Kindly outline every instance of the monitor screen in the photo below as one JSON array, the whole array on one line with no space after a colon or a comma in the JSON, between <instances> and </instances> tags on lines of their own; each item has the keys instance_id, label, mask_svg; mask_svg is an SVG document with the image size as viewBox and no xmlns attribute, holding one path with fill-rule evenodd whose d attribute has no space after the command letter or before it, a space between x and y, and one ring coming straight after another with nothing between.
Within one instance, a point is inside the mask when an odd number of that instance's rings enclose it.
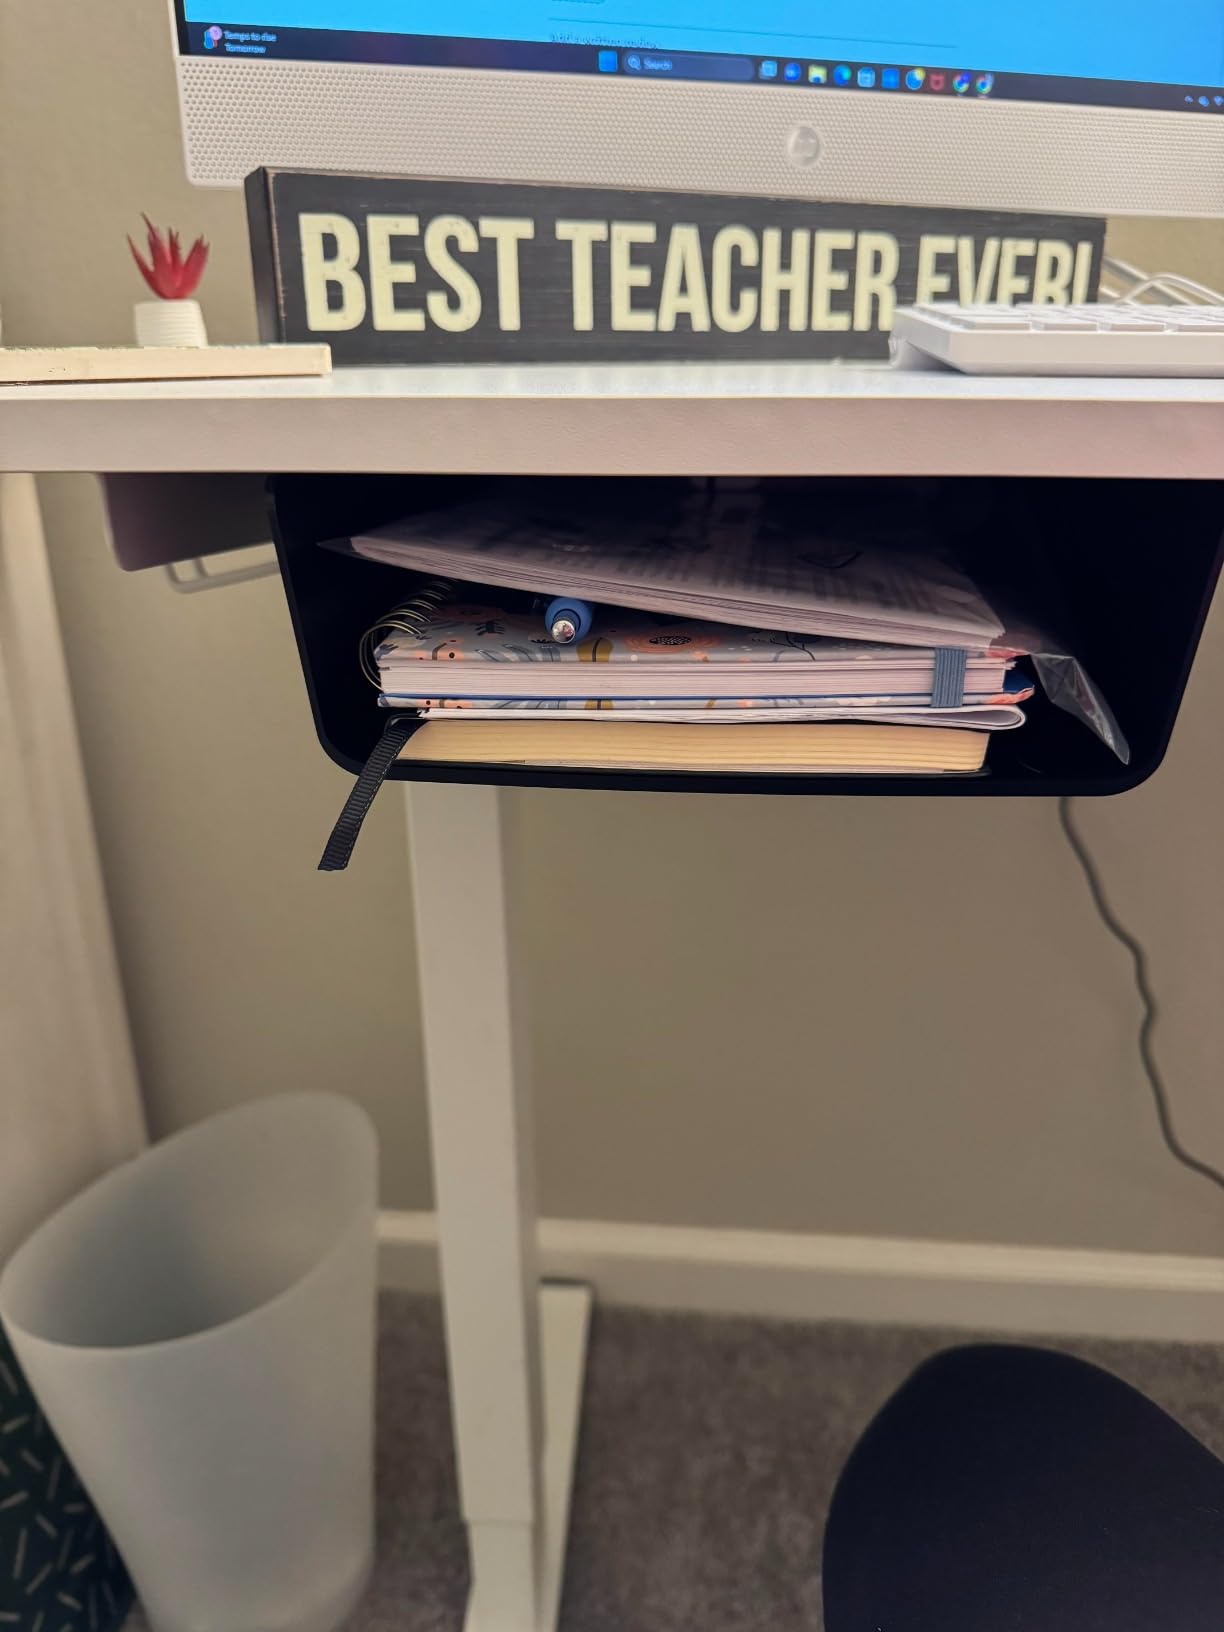
<instances>
[{"instance_id":1,"label":"monitor screen","mask_svg":"<svg viewBox=\"0 0 1224 1632\"><path fill-rule=\"evenodd\" d=\"M1028 0L934 0L920 8L908 0L832 0L818 12L793 0L516 0L452 0L432 8L386 0L247 0L252 16L219 18L211 0L177 0L182 52L210 56L478 68L752 83L833 95L845 90L978 101L1035 100L1163 109L1224 116L1224 0Z\"/></svg>"}]
</instances>

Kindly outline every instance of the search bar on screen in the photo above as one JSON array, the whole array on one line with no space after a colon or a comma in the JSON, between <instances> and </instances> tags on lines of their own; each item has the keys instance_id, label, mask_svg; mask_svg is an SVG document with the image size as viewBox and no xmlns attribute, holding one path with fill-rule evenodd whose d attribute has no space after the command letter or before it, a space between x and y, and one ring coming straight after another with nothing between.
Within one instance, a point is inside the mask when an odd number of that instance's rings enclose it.
<instances>
[{"instance_id":1,"label":"search bar on screen","mask_svg":"<svg viewBox=\"0 0 1224 1632\"><path fill-rule=\"evenodd\" d=\"M753 61L746 57L638 50L621 50L622 72L639 77L666 77L732 81L751 81L756 77Z\"/></svg>"}]
</instances>

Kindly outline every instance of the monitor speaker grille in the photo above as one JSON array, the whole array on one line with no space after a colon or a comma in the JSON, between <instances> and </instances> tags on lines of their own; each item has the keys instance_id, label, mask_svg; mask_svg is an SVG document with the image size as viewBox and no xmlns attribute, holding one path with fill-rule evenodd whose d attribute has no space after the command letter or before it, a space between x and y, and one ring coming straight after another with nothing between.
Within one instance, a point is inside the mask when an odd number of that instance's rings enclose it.
<instances>
[{"instance_id":1,"label":"monitor speaker grille","mask_svg":"<svg viewBox=\"0 0 1224 1632\"><path fill-rule=\"evenodd\" d=\"M1004 209L1048 209L1087 213L1224 214L1224 121L1202 115L1025 103L963 103L935 96L838 93L755 85L655 84L577 76L180 57L179 70L190 176L201 185L235 185L259 165L407 175L448 175L575 184L702 190ZM795 162L805 145L792 139L799 124L810 124L820 139L816 162Z\"/></svg>"}]
</instances>

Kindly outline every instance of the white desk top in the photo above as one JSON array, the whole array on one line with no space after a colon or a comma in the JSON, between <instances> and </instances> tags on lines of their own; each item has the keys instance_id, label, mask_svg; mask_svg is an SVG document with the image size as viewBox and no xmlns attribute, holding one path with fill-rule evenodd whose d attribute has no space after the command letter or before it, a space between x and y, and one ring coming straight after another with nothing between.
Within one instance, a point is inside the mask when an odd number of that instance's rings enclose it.
<instances>
[{"instance_id":1,"label":"white desk top","mask_svg":"<svg viewBox=\"0 0 1224 1632\"><path fill-rule=\"evenodd\" d=\"M1224 478L1224 380L1000 379L837 365L736 363L341 369L329 378L0 387L0 469L34 471L471 472L581 474L1000 475Z\"/></svg>"}]
</instances>

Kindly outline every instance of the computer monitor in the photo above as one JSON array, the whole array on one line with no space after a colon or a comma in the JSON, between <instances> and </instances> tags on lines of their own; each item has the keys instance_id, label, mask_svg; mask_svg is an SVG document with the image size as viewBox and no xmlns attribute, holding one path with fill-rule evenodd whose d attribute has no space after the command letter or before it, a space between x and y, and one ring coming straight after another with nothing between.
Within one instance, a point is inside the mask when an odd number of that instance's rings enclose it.
<instances>
[{"instance_id":1,"label":"computer monitor","mask_svg":"<svg viewBox=\"0 0 1224 1632\"><path fill-rule=\"evenodd\" d=\"M171 0L189 173L199 183L234 185L258 165L943 205L1096 213L1224 215L1224 0L828 0L820 7L791 0L421 0L240 0L252 13L235 19L226 0Z\"/></svg>"}]
</instances>

